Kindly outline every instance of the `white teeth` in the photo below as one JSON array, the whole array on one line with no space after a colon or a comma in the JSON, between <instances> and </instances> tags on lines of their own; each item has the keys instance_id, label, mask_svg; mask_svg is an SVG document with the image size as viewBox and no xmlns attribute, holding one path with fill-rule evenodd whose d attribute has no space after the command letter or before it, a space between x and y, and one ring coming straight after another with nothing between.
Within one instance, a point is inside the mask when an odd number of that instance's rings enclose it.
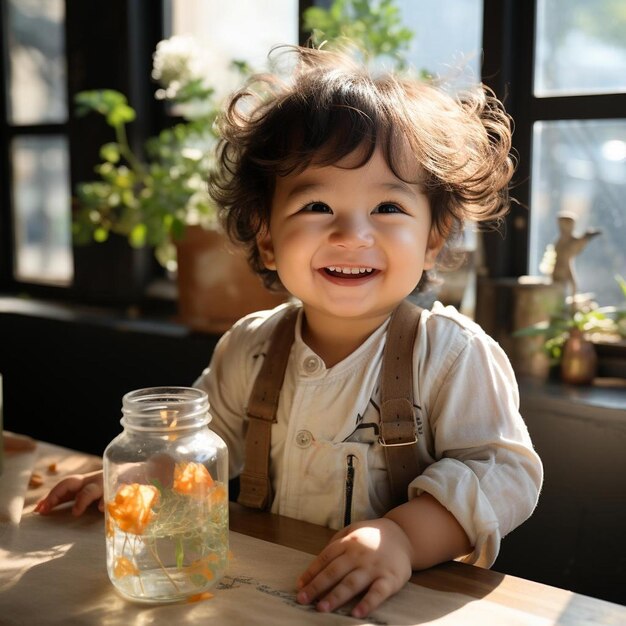
<instances>
[{"instance_id":1,"label":"white teeth","mask_svg":"<svg viewBox=\"0 0 626 626\"><path fill-rule=\"evenodd\" d=\"M346 267L332 266L328 266L327 269L332 272L339 272L345 274L361 274L370 273L374 270L370 267Z\"/></svg>"}]
</instances>

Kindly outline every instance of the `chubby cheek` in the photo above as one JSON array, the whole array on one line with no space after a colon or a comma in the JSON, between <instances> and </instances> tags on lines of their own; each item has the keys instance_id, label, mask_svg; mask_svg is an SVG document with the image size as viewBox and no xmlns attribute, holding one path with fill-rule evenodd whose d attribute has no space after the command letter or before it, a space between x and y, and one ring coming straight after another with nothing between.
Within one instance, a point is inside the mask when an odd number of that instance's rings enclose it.
<instances>
[{"instance_id":1,"label":"chubby cheek","mask_svg":"<svg viewBox=\"0 0 626 626\"><path fill-rule=\"evenodd\" d=\"M387 248L393 252L389 257L396 268L403 267L406 274L412 274L418 276L418 281L424 269L429 269L433 266L429 261L430 257L428 250L428 235L421 232L412 232L408 229L403 231L395 231L392 236L387 239Z\"/></svg>"},{"instance_id":2,"label":"chubby cheek","mask_svg":"<svg viewBox=\"0 0 626 626\"><path fill-rule=\"evenodd\" d=\"M290 287L297 286L298 281L306 280L306 274L312 267L312 259L315 249L312 238L305 235L299 232L285 233L277 240L275 240L274 252L276 268L280 278L284 285L291 291Z\"/></svg>"}]
</instances>

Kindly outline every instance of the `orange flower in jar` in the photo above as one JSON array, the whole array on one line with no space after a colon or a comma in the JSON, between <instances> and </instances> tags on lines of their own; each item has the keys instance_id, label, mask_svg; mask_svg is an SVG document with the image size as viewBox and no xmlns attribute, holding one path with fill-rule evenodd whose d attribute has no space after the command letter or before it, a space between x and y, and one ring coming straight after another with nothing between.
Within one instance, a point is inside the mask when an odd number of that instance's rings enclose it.
<instances>
[{"instance_id":1,"label":"orange flower in jar","mask_svg":"<svg viewBox=\"0 0 626 626\"><path fill-rule=\"evenodd\" d=\"M177 463L174 470L173 490L178 493L198 497L204 497L213 486L214 482L209 472L203 464L194 462L184 463L185 464Z\"/></svg>"},{"instance_id":2,"label":"orange flower in jar","mask_svg":"<svg viewBox=\"0 0 626 626\"><path fill-rule=\"evenodd\" d=\"M207 580L211 580L214 578L214 574L209 564L217 561L217 557L211 554L204 558L199 560L197 560L190 564L185 570L187 574L192 575L201 576Z\"/></svg>"},{"instance_id":3,"label":"orange flower in jar","mask_svg":"<svg viewBox=\"0 0 626 626\"><path fill-rule=\"evenodd\" d=\"M208 495L208 500L210 505L215 506L219 505L227 501L227 495L226 490L224 486L220 484L216 484L215 486Z\"/></svg>"},{"instance_id":4,"label":"orange flower in jar","mask_svg":"<svg viewBox=\"0 0 626 626\"><path fill-rule=\"evenodd\" d=\"M114 568L114 574L116 578L123 578L127 576L134 576L139 574L139 571L132 561L125 557L117 557Z\"/></svg>"},{"instance_id":5,"label":"orange flower in jar","mask_svg":"<svg viewBox=\"0 0 626 626\"><path fill-rule=\"evenodd\" d=\"M107 503L107 509L109 514L117 524L119 528L123 531L138 535L142 534L154 515L151 507L158 502L158 491L155 486L142 485L134 483L121 485L116 494L114 500Z\"/></svg>"}]
</instances>

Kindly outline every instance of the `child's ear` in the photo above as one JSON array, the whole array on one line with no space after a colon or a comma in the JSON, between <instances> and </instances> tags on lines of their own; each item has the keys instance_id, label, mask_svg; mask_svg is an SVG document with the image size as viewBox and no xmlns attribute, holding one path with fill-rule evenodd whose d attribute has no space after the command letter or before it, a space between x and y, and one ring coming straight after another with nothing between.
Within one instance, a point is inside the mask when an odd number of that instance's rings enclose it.
<instances>
[{"instance_id":1,"label":"child's ear","mask_svg":"<svg viewBox=\"0 0 626 626\"><path fill-rule=\"evenodd\" d=\"M445 238L434 225L432 226L429 235L425 253L424 268L426 270L432 269L435 265L437 257L439 254L445 243Z\"/></svg>"},{"instance_id":2,"label":"child's ear","mask_svg":"<svg viewBox=\"0 0 626 626\"><path fill-rule=\"evenodd\" d=\"M276 270L274 250L272 239L268 229L263 229L257 236L256 241L261 260L265 268L269 270Z\"/></svg>"}]
</instances>

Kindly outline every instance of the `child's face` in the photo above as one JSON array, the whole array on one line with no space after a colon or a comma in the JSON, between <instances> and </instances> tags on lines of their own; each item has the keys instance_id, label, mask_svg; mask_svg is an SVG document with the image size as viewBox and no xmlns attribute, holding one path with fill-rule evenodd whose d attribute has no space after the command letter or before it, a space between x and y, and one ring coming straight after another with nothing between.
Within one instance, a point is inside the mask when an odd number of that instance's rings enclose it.
<instances>
[{"instance_id":1,"label":"child's face","mask_svg":"<svg viewBox=\"0 0 626 626\"><path fill-rule=\"evenodd\" d=\"M378 148L368 163L356 169L334 166L311 166L299 173L277 178L272 204L269 232L259 238L258 245L265 266L278 272L281 281L287 290L302 301L305 308L332 318L365 318L386 316L415 288L424 270L432 267L443 242L431 229L431 213L427 197L419 185L406 183L394 175L387 165L381 152ZM355 156L351 155L337 165L347 166L354 162ZM418 171L415 165L415 171L406 173L414 180Z\"/></svg>"}]
</instances>

